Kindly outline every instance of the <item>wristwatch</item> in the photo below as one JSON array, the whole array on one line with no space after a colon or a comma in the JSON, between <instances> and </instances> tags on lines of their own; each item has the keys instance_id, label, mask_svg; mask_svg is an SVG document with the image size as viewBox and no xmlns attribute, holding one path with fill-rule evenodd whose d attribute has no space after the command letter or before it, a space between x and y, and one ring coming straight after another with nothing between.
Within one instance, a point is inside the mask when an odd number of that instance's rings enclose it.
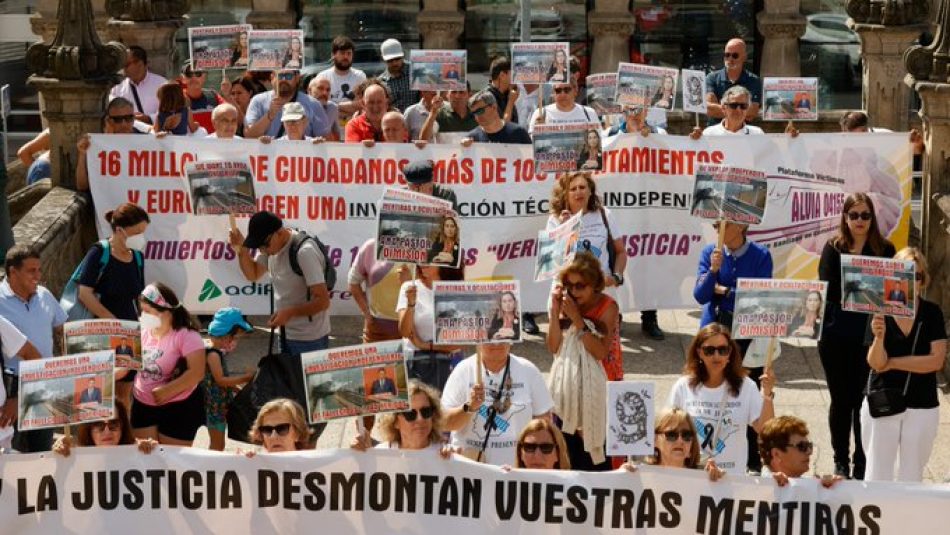
<instances>
[{"instance_id":1,"label":"wristwatch","mask_svg":"<svg viewBox=\"0 0 950 535\"><path fill-rule=\"evenodd\" d=\"M624 282L624 278L622 274L615 273L611 273L611 275L615 281L617 286L622 286Z\"/></svg>"}]
</instances>

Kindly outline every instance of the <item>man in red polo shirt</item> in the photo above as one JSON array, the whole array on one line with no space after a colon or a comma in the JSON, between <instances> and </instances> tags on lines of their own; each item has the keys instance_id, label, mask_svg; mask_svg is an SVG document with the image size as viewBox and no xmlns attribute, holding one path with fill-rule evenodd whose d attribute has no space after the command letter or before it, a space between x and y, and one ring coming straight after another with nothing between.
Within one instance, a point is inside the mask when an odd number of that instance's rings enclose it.
<instances>
[{"instance_id":1,"label":"man in red polo shirt","mask_svg":"<svg viewBox=\"0 0 950 535\"><path fill-rule=\"evenodd\" d=\"M361 142L366 140L383 141L382 124L382 118L389 108L389 97L385 87L380 82L375 82L368 86L363 95L363 101L364 111L346 124L345 133L345 141L349 143L356 142Z\"/></svg>"}]
</instances>

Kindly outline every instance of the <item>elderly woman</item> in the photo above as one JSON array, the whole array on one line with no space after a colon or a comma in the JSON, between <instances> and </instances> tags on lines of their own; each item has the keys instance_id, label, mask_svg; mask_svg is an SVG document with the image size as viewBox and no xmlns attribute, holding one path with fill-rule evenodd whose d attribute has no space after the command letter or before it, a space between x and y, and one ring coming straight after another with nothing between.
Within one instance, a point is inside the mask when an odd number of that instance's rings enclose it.
<instances>
[{"instance_id":1,"label":"elderly woman","mask_svg":"<svg viewBox=\"0 0 950 535\"><path fill-rule=\"evenodd\" d=\"M714 458L718 466L727 473L744 474L749 453L744 429L749 425L758 432L764 423L774 416L773 391L775 380L770 368L766 368L761 378L761 393L742 366L739 347L731 337L727 328L717 323L711 323L700 329L687 350L684 374L673 386L667 405L684 410L693 418L702 452Z\"/></svg>"},{"instance_id":2,"label":"elderly woman","mask_svg":"<svg viewBox=\"0 0 950 535\"><path fill-rule=\"evenodd\" d=\"M304 409L295 401L285 398L279 398L268 402L262 406L249 433L250 441L255 444L262 445L267 453L277 453L309 449L310 430L307 425Z\"/></svg>"},{"instance_id":3,"label":"elderly woman","mask_svg":"<svg viewBox=\"0 0 950 535\"><path fill-rule=\"evenodd\" d=\"M424 450L429 449L441 452L443 440L442 435L442 413L438 390L418 381L412 380L408 384L408 394L410 402L410 409L404 412L383 414L377 417L376 426L383 441L374 447L382 449ZM351 448L364 452L372 441L367 431L361 436L354 437Z\"/></svg>"},{"instance_id":4,"label":"elderly woman","mask_svg":"<svg viewBox=\"0 0 950 535\"><path fill-rule=\"evenodd\" d=\"M459 225L456 218L449 216L444 216L440 224L438 234L435 238L427 259L429 263L442 264L454 267L457 267L459 263L460 247L459 240Z\"/></svg>"},{"instance_id":5,"label":"elderly woman","mask_svg":"<svg viewBox=\"0 0 950 535\"><path fill-rule=\"evenodd\" d=\"M896 480L921 482L923 469L929 460L939 425L938 390L936 373L943 368L947 347L947 336L942 311L937 304L919 297L930 281L926 259L917 248L904 248L894 256L898 259L914 261L916 268L914 297L916 301L914 318L874 317L871 324L874 340L867 353L867 362L873 370L868 379L867 396L861 408L862 440L867 453L866 481L890 481L895 478L894 467L897 460ZM886 388L903 398L906 409L901 412L881 413L878 402Z\"/></svg>"},{"instance_id":6,"label":"elderly woman","mask_svg":"<svg viewBox=\"0 0 950 535\"><path fill-rule=\"evenodd\" d=\"M150 453L158 443L148 438L137 441L133 435L127 414L126 406L120 401L116 401L114 418L109 420L85 423L78 426L76 441L78 446L82 447L99 446L138 445L139 450L145 453ZM70 436L64 436L57 439L52 448L52 452L68 457L71 451L73 440Z\"/></svg>"},{"instance_id":7,"label":"elderly woman","mask_svg":"<svg viewBox=\"0 0 950 535\"><path fill-rule=\"evenodd\" d=\"M567 447L560 431L548 418L534 418L522 429L517 442L517 455L515 463L515 468L571 470L571 466L567 451Z\"/></svg>"},{"instance_id":8,"label":"elderly woman","mask_svg":"<svg viewBox=\"0 0 950 535\"><path fill-rule=\"evenodd\" d=\"M520 319L518 313L518 302L513 292L502 292L498 305L498 309L489 326L488 333L489 338L496 340L511 340L520 338Z\"/></svg>"},{"instance_id":9,"label":"elderly woman","mask_svg":"<svg viewBox=\"0 0 950 535\"><path fill-rule=\"evenodd\" d=\"M655 442L654 455L646 457L645 464L671 468L684 468L693 469L702 468L699 443L696 431L691 416L683 410L676 408L666 408L657 415L655 423ZM705 468L711 480L716 481L724 475L724 471L716 466L715 462L711 458L706 464ZM623 467L630 471L636 471L636 465L628 462Z\"/></svg>"}]
</instances>

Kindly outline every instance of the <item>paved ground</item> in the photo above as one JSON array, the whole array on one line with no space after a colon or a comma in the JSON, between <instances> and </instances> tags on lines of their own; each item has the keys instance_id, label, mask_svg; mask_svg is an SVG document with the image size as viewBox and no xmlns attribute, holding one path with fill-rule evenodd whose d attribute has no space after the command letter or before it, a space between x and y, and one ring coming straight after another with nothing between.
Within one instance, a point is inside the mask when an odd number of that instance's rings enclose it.
<instances>
[{"instance_id":1,"label":"paved ground","mask_svg":"<svg viewBox=\"0 0 950 535\"><path fill-rule=\"evenodd\" d=\"M819 445L812 461L820 473L832 471L833 463L827 420L827 408L830 401L815 344L807 341L797 345L782 344L780 358L774 362L778 383L776 391L776 413L781 414L794 414L807 422L811 431L811 438ZM623 326L624 367L627 379L655 381L658 400L665 400L683 365L685 350L698 328L699 311L663 311L659 313L660 326L668 333L665 341L655 342L646 338L640 333L639 314L626 314ZM941 393L941 415L937 441L924 477L928 481L944 481L950 474L950 390L942 375L938 382ZM236 371L256 362L257 358L264 353L267 341L266 331L260 331L246 340L229 366ZM531 360L547 375L553 359L544 346L542 337L527 336L528 340L515 348L515 353ZM361 324L356 317L333 317L332 346L340 346L358 343ZM356 430L352 421L332 423L317 443L320 448L346 447ZM202 428L196 445L207 446L207 435ZM248 446L230 440L227 449ZM263 324L264 318L254 318L256 324Z\"/></svg>"}]
</instances>

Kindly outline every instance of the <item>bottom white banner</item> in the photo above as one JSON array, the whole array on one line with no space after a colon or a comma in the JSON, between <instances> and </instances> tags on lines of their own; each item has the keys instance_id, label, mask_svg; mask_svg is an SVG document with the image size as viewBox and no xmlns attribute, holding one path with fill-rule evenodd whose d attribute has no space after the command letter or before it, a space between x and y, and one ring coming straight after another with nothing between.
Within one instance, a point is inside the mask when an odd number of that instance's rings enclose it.
<instances>
[{"instance_id":1,"label":"bottom white banner","mask_svg":"<svg viewBox=\"0 0 950 535\"><path fill-rule=\"evenodd\" d=\"M49 454L0 456L0 516L4 533L29 534L70 533L164 533L374 533L494 533L545 534L556 533L851 534L931 533L937 526L950 524L950 487L942 485L842 482L827 491L814 478L804 478L779 489L770 478L730 477L712 484L702 471L643 467L637 472L594 473L517 470L507 473L498 468L460 460L442 460L434 450L408 453L380 450L363 453L341 450L248 457L197 450L164 447L146 455L128 446L111 448L76 448L68 459Z\"/></svg>"}]
</instances>

